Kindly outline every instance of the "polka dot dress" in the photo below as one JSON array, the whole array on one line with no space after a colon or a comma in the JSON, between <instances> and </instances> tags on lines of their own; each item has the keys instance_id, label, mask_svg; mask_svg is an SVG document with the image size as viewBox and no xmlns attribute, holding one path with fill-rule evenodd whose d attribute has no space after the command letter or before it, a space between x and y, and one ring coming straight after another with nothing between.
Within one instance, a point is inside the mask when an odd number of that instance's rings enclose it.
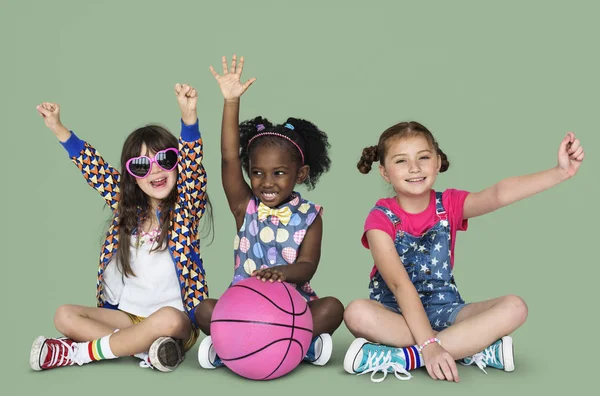
<instances>
[{"instance_id":1,"label":"polka dot dress","mask_svg":"<svg viewBox=\"0 0 600 396\"><path fill-rule=\"evenodd\" d=\"M308 228L322 211L322 207L303 199L299 193L294 192L293 199L277 208L289 207L292 213L289 223L285 225L280 222L277 216L270 216L262 220L258 220L258 206L260 202L257 197L252 197L247 206L243 224L234 239L234 260L235 265L234 278L232 284L249 277L254 270L295 263L299 250ZM308 282L297 289L307 301L315 300L318 298Z\"/></svg>"}]
</instances>

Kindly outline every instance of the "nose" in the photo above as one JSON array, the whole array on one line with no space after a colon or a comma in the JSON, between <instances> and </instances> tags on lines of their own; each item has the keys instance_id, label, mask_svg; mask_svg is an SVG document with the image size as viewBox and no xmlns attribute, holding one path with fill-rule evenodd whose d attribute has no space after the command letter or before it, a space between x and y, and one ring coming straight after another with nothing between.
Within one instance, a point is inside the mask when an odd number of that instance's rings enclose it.
<instances>
[{"instance_id":1,"label":"nose","mask_svg":"<svg viewBox=\"0 0 600 396\"><path fill-rule=\"evenodd\" d=\"M155 174L160 172L161 170L161 169L156 162L156 161L153 157L150 162L150 170L149 174Z\"/></svg>"},{"instance_id":2,"label":"nose","mask_svg":"<svg viewBox=\"0 0 600 396\"><path fill-rule=\"evenodd\" d=\"M412 173L416 173L420 172L420 167L418 163L418 161L410 161L409 164L409 172Z\"/></svg>"},{"instance_id":3,"label":"nose","mask_svg":"<svg viewBox=\"0 0 600 396\"><path fill-rule=\"evenodd\" d=\"M272 176L270 175L266 175L263 180L262 185L268 187L272 186L274 184L274 180Z\"/></svg>"}]
</instances>

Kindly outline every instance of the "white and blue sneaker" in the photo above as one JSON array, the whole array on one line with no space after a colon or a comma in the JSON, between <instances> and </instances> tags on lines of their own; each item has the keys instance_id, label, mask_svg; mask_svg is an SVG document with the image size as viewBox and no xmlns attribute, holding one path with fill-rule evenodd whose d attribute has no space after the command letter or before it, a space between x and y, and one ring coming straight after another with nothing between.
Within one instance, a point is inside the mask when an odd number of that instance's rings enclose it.
<instances>
[{"instance_id":1,"label":"white and blue sneaker","mask_svg":"<svg viewBox=\"0 0 600 396\"><path fill-rule=\"evenodd\" d=\"M491 367L510 372L514 370L514 350L512 337L506 335L482 351L471 356L463 358L460 364L467 365L476 364L486 375L485 367Z\"/></svg>"},{"instance_id":2,"label":"white and blue sneaker","mask_svg":"<svg viewBox=\"0 0 600 396\"><path fill-rule=\"evenodd\" d=\"M310 345L306 355L303 360L311 363L314 365L322 366L326 364L330 359L332 354L332 348L333 348L331 335L327 333L323 333L313 339Z\"/></svg>"},{"instance_id":3,"label":"white and blue sneaker","mask_svg":"<svg viewBox=\"0 0 600 396\"><path fill-rule=\"evenodd\" d=\"M224 366L224 364L220 358L217 355L214 349L211 336L206 336L202 341L199 346L198 351L198 360L201 367L205 369L212 369Z\"/></svg>"},{"instance_id":4,"label":"white and blue sneaker","mask_svg":"<svg viewBox=\"0 0 600 396\"><path fill-rule=\"evenodd\" d=\"M357 338L352 343L346 353L344 360L344 368L347 373L361 375L371 372L371 380L374 382L380 382L384 380L388 373L393 373L399 380L408 380L413 377L405 368L406 364L402 348L398 348L372 343L363 338ZM379 372L383 372L383 377L376 379L375 376Z\"/></svg>"}]
</instances>

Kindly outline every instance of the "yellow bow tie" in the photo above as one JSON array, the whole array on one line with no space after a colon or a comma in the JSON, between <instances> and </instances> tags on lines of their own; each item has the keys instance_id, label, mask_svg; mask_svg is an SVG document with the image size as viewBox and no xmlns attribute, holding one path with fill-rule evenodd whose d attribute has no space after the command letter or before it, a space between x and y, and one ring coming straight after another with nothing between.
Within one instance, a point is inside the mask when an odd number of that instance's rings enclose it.
<instances>
[{"instance_id":1,"label":"yellow bow tie","mask_svg":"<svg viewBox=\"0 0 600 396\"><path fill-rule=\"evenodd\" d=\"M263 221L267 219L268 216L276 216L280 222L284 225L288 224L291 218L292 212L288 206L282 208L276 209L270 208L261 202L258 208L258 217L259 221Z\"/></svg>"}]
</instances>

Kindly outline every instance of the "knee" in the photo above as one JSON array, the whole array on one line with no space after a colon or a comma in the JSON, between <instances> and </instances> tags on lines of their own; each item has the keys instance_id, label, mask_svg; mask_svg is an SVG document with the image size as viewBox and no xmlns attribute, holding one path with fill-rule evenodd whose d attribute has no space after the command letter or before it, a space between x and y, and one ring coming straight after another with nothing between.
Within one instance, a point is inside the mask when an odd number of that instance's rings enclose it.
<instances>
[{"instance_id":1,"label":"knee","mask_svg":"<svg viewBox=\"0 0 600 396\"><path fill-rule=\"evenodd\" d=\"M77 306L68 304L59 306L55 313L54 318L54 324L57 330L64 335L68 336L72 327L73 318L78 314Z\"/></svg>"},{"instance_id":2,"label":"knee","mask_svg":"<svg viewBox=\"0 0 600 396\"><path fill-rule=\"evenodd\" d=\"M210 324L212 316L217 300L213 299L206 299L201 302L197 306L194 312L195 319L198 325L203 332L208 335L210 334Z\"/></svg>"},{"instance_id":3,"label":"knee","mask_svg":"<svg viewBox=\"0 0 600 396\"><path fill-rule=\"evenodd\" d=\"M527 305L524 300L520 297L515 295L509 295L504 297L504 303L509 311L510 312L510 316L514 322L515 326L518 327L525 323L528 315L528 309Z\"/></svg>"},{"instance_id":4,"label":"knee","mask_svg":"<svg viewBox=\"0 0 600 396\"><path fill-rule=\"evenodd\" d=\"M373 319L370 314L370 301L362 299L353 301L344 309L343 319L346 326L353 334L359 333L360 334L364 334L368 326L373 323Z\"/></svg>"},{"instance_id":5,"label":"knee","mask_svg":"<svg viewBox=\"0 0 600 396\"><path fill-rule=\"evenodd\" d=\"M343 305L337 298L331 297L326 297L322 299L323 308L321 309L322 315L323 315L329 318L334 318L339 321L340 324L343 319L344 309Z\"/></svg>"},{"instance_id":6,"label":"knee","mask_svg":"<svg viewBox=\"0 0 600 396\"><path fill-rule=\"evenodd\" d=\"M162 307L151 315L153 327L156 331L158 336L173 336L183 333L189 325L189 320L184 313L172 307Z\"/></svg>"}]
</instances>

